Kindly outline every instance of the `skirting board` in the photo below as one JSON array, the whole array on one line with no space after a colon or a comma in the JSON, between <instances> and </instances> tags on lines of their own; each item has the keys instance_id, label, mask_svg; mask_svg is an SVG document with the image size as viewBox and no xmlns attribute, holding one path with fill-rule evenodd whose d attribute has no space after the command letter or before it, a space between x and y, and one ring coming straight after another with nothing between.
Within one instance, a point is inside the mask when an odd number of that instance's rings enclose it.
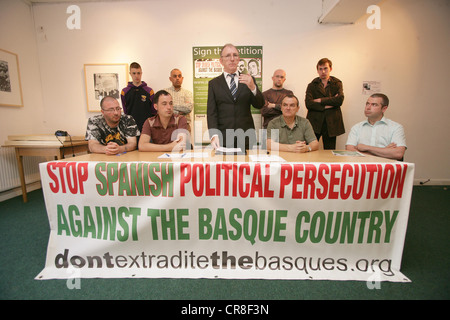
<instances>
[{"instance_id":1,"label":"skirting board","mask_svg":"<svg viewBox=\"0 0 450 320\"><path fill-rule=\"evenodd\" d=\"M446 185L450 186L450 180L448 179L430 179L424 178L426 179L414 179L414 185L426 185L426 186L430 185L434 185L438 186L442 185Z\"/></svg>"},{"instance_id":2,"label":"skirting board","mask_svg":"<svg viewBox=\"0 0 450 320\"><path fill-rule=\"evenodd\" d=\"M21 187L17 187L12 189L1 192L0 193L0 202L19 196L22 196L22 192ZM31 183L27 184L26 189L27 187L27 192L30 192L41 188L41 183L40 181L36 181Z\"/></svg>"}]
</instances>

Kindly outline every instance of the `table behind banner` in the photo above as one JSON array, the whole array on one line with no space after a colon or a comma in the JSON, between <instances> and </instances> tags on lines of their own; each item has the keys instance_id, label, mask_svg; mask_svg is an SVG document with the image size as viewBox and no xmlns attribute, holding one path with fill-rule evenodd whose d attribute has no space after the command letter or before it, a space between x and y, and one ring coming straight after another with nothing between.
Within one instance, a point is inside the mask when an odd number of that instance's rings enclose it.
<instances>
[{"instance_id":1,"label":"table behind banner","mask_svg":"<svg viewBox=\"0 0 450 320\"><path fill-rule=\"evenodd\" d=\"M51 230L45 267L36 279L85 277L211 278L318 279L376 281L409 281L400 271L401 262L413 183L414 165L369 156L363 157L336 156L330 151L321 151L300 155L281 153L275 155L287 161L267 162L276 158L265 155L217 156L204 151L166 159L158 158L161 154L134 152L119 156L89 155L76 157L68 161L55 161L41 164L41 179Z\"/></svg>"},{"instance_id":2,"label":"table behind banner","mask_svg":"<svg viewBox=\"0 0 450 320\"><path fill-rule=\"evenodd\" d=\"M5 141L5 145L2 147L14 147L22 192L23 202L28 202L24 169L23 164L23 156L35 156L54 157L54 159L63 159L67 153L73 154L83 152L88 152L88 141L80 140L80 136L74 137L72 141L70 136L59 137L52 135L26 135L22 136L8 136L12 140Z\"/></svg>"}]
</instances>

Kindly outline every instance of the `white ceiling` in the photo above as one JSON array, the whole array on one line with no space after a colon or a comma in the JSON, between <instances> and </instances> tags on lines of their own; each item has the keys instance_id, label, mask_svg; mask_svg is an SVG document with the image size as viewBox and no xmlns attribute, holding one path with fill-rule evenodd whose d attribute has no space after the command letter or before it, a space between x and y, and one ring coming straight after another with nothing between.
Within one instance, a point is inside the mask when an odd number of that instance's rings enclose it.
<instances>
[{"instance_id":1,"label":"white ceiling","mask_svg":"<svg viewBox=\"0 0 450 320\"><path fill-rule=\"evenodd\" d=\"M358 19L366 14L367 8L371 5L375 5L381 0L322 0L323 6L323 10L322 15L319 19L319 23L337 23L348 24L355 23Z\"/></svg>"},{"instance_id":2,"label":"white ceiling","mask_svg":"<svg viewBox=\"0 0 450 320\"><path fill-rule=\"evenodd\" d=\"M124 1L122 0L23 0L24 2L33 4L34 3L71 3L90 2L107 2L120 1ZM126 0L129 1L131 1L130 0Z\"/></svg>"},{"instance_id":3,"label":"white ceiling","mask_svg":"<svg viewBox=\"0 0 450 320\"><path fill-rule=\"evenodd\" d=\"M322 0L323 11L321 16L318 21L320 23L354 23L361 17L366 14L367 7L374 4L377 4L381 0ZM121 1L119 0L21 0L29 4L38 3L59 3L102 2L106 2Z\"/></svg>"},{"instance_id":4,"label":"white ceiling","mask_svg":"<svg viewBox=\"0 0 450 320\"><path fill-rule=\"evenodd\" d=\"M79 2L92 2L96 1L98 2L99 0L63 0L28 0L28 2L35 3L56 3ZM103 2L108 1L117 1L115 0L103 0Z\"/></svg>"},{"instance_id":5,"label":"white ceiling","mask_svg":"<svg viewBox=\"0 0 450 320\"><path fill-rule=\"evenodd\" d=\"M59 3L69 3L73 4L85 2L105 2L124 1L137 1L135 0L21 0L25 3L29 5L44 3L56 4Z\"/></svg>"}]
</instances>

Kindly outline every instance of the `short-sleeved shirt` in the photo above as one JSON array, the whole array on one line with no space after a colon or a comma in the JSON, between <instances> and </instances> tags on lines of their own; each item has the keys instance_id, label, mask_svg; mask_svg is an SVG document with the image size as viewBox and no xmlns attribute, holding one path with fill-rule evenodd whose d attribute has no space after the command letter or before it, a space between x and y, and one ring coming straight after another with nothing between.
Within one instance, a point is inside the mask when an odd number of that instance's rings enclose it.
<instances>
[{"instance_id":1,"label":"short-sleeved shirt","mask_svg":"<svg viewBox=\"0 0 450 320\"><path fill-rule=\"evenodd\" d=\"M157 144L167 144L175 140L177 133L173 134L176 130L183 129L183 133L188 134L189 128L187 123L187 119L183 116L179 115L172 115L167 128L164 128L160 120L159 115L150 118L145 121L142 130L142 134L150 135L150 142Z\"/></svg>"},{"instance_id":2,"label":"short-sleeved shirt","mask_svg":"<svg viewBox=\"0 0 450 320\"><path fill-rule=\"evenodd\" d=\"M351 145L355 146L359 144L363 144L383 148L392 143L396 143L398 147L406 147L406 140L403 126L398 123L384 117L379 121L378 121L373 125L366 120L359 123L353 126L349 134L346 145Z\"/></svg>"},{"instance_id":3,"label":"short-sleeved shirt","mask_svg":"<svg viewBox=\"0 0 450 320\"><path fill-rule=\"evenodd\" d=\"M105 146L108 142L115 142L119 145L123 145L127 143L127 138L132 137L137 137L140 133L136 123L133 117L129 115L122 114L117 127L111 128L107 123L103 116L104 115L97 115L89 118L86 131L85 140L96 140Z\"/></svg>"},{"instance_id":4,"label":"short-sleeved shirt","mask_svg":"<svg viewBox=\"0 0 450 320\"><path fill-rule=\"evenodd\" d=\"M287 125L282 115L270 121L267 128L267 138L279 143L284 144L293 144L297 141L306 141L307 144L317 139L309 120L306 119L297 115L295 117L295 123L292 129ZM278 130L278 138L277 136L277 132L274 130Z\"/></svg>"}]
</instances>

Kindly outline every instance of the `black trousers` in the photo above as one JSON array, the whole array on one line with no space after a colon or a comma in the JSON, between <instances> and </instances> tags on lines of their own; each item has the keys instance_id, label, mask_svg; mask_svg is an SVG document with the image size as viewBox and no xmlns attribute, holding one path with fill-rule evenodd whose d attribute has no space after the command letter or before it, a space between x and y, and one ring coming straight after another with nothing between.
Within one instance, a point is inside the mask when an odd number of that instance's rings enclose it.
<instances>
[{"instance_id":1,"label":"black trousers","mask_svg":"<svg viewBox=\"0 0 450 320\"><path fill-rule=\"evenodd\" d=\"M318 142L322 136L323 145L323 148L326 150L335 150L336 148L336 136L332 137L331 138L328 134L328 131L326 122L325 120L322 126L321 131L320 133L315 132L315 134Z\"/></svg>"}]
</instances>

